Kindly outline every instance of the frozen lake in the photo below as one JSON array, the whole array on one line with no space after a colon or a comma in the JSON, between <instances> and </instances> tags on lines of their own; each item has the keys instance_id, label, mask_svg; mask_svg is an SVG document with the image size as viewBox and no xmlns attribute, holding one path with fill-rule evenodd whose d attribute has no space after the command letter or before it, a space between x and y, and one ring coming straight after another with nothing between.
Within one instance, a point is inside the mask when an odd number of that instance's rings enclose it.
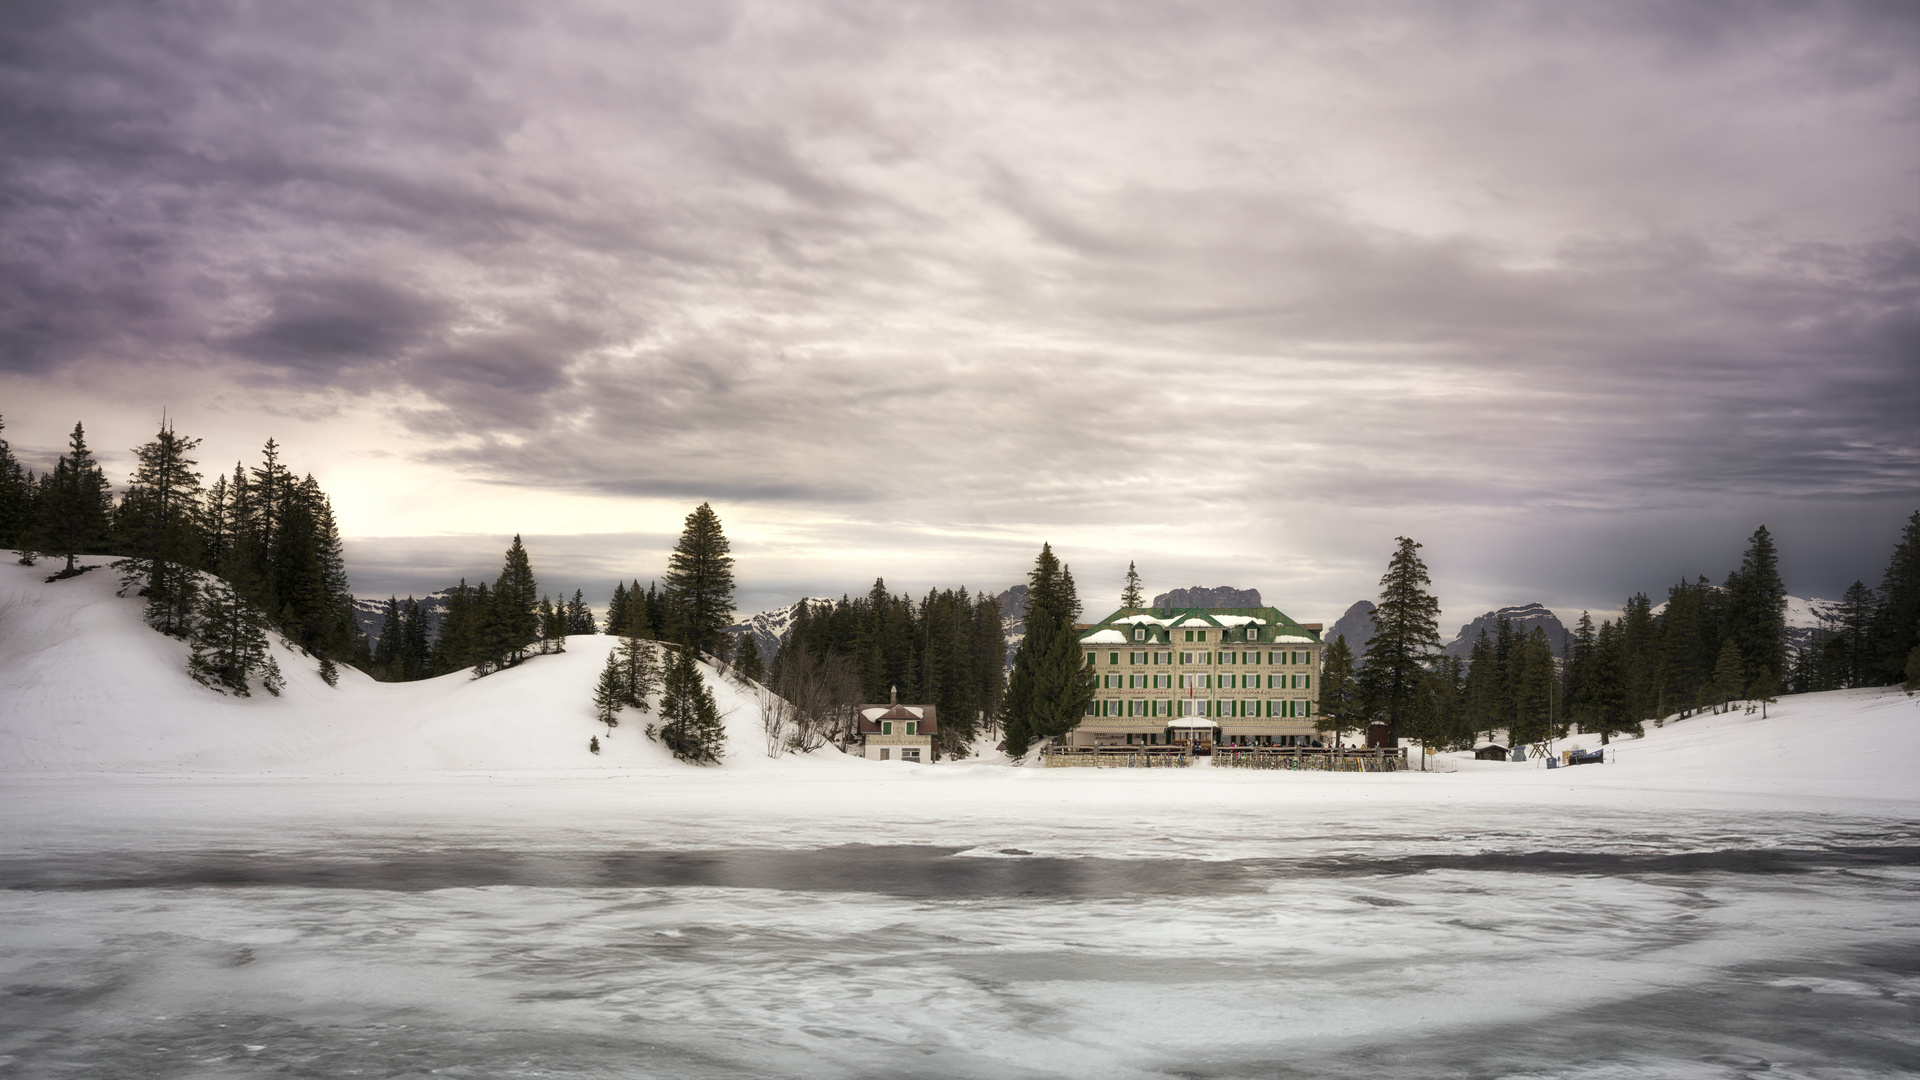
<instances>
[{"instance_id":1,"label":"frozen lake","mask_svg":"<svg viewBox=\"0 0 1920 1080\"><path fill-rule=\"evenodd\" d=\"M1747 811L1539 813L1538 808L1340 804L1296 814L1285 835L1250 836L1233 858L1230 813L1202 805L1187 819L1151 803L1108 829L1034 825L1022 804L970 829L1014 838L987 844L919 842L843 844L848 806L768 821L757 846L699 847L712 820L616 812L593 844L545 814L521 829L455 808L463 829L420 820L371 829L317 790L275 810L175 788L164 827L81 801L71 787L42 790L0 863L0 1076L1212 1077L1269 1076L1861 1077L1920 1073L1920 824L1889 817ZM46 824L64 808L87 818L91 848ZM659 842L633 842L644 815Z\"/></svg>"}]
</instances>

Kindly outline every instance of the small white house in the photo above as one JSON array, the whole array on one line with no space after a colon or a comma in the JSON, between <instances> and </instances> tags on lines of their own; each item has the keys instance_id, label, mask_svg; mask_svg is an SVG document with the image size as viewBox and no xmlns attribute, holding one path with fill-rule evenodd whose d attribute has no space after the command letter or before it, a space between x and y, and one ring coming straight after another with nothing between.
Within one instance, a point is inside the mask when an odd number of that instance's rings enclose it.
<instances>
[{"instance_id":1,"label":"small white house","mask_svg":"<svg viewBox=\"0 0 1920 1080\"><path fill-rule=\"evenodd\" d=\"M863 739L864 749L863 756L871 760L890 760L916 762L932 762L932 736L937 733L936 707L932 705L899 705L896 699L885 705L873 704L859 706L859 731Z\"/></svg>"}]
</instances>

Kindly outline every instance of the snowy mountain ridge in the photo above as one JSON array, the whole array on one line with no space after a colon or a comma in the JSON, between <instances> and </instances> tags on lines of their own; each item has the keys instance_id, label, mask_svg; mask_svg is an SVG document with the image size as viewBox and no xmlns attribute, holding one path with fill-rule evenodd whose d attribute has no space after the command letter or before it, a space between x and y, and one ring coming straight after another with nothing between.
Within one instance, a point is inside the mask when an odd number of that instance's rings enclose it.
<instances>
[{"instance_id":1,"label":"snowy mountain ridge","mask_svg":"<svg viewBox=\"0 0 1920 1080\"><path fill-rule=\"evenodd\" d=\"M832 604L832 599L821 597L806 597L784 606L760 611L725 628L726 633L736 638L743 634L751 633L755 640L763 662L770 662L792 627L796 610L801 603Z\"/></svg>"}]
</instances>

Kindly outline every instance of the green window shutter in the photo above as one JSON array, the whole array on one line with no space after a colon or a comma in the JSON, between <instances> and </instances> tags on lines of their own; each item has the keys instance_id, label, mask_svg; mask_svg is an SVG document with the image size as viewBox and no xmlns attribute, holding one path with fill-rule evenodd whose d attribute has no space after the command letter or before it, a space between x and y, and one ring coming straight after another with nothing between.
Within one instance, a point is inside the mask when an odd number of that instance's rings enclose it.
<instances>
[{"instance_id":1,"label":"green window shutter","mask_svg":"<svg viewBox=\"0 0 1920 1080\"><path fill-rule=\"evenodd\" d=\"M882 721L882 734L889 736L893 734L893 725L891 721Z\"/></svg>"},{"instance_id":2,"label":"green window shutter","mask_svg":"<svg viewBox=\"0 0 1920 1080\"><path fill-rule=\"evenodd\" d=\"M917 721L907 721L905 735L913 735L917 734Z\"/></svg>"},{"instance_id":3,"label":"green window shutter","mask_svg":"<svg viewBox=\"0 0 1920 1080\"><path fill-rule=\"evenodd\" d=\"M1303 689L1311 690L1312 686L1311 681L1312 677L1311 672L1303 676Z\"/></svg>"}]
</instances>

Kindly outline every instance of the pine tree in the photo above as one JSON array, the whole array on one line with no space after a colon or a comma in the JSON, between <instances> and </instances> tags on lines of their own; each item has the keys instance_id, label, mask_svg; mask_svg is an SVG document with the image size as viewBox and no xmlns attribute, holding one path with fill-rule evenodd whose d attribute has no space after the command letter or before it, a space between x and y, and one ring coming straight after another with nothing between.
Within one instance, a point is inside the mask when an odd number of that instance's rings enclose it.
<instances>
[{"instance_id":1,"label":"pine tree","mask_svg":"<svg viewBox=\"0 0 1920 1080\"><path fill-rule=\"evenodd\" d=\"M20 549L29 547L33 524L32 509L33 477L18 462L5 439L0 437L0 548ZM0 419L0 431L4 431L4 421Z\"/></svg>"},{"instance_id":2,"label":"pine tree","mask_svg":"<svg viewBox=\"0 0 1920 1080\"><path fill-rule=\"evenodd\" d=\"M122 593L136 586L146 600L145 617L148 624L171 636L184 637L189 630L198 591L200 474L193 469L197 463L189 456L200 440L177 436L170 424L163 424L154 440L134 450L138 464L117 517L124 558L114 563L122 576Z\"/></svg>"},{"instance_id":3,"label":"pine tree","mask_svg":"<svg viewBox=\"0 0 1920 1080\"><path fill-rule=\"evenodd\" d=\"M1126 584L1120 596L1120 608L1125 609L1142 609L1144 601L1144 597L1141 587L1141 579L1137 572L1134 563L1130 561L1126 579Z\"/></svg>"},{"instance_id":4,"label":"pine tree","mask_svg":"<svg viewBox=\"0 0 1920 1080\"><path fill-rule=\"evenodd\" d=\"M1747 675L1738 645L1733 637L1729 636L1725 641L1715 665L1713 686L1717 706L1723 707L1744 695Z\"/></svg>"},{"instance_id":5,"label":"pine tree","mask_svg":"<svg viewBox=\"0 0 1920 1080\"><path fill-rule=\"evenodd\" d=\"M1490 739L1494 730L1508 727L1510 719L1505 704L1506 698L1501 680L1501 667L1497 660L1495 643L1483 626L1477 634L1469 653L1469 660L1462 693L1466 724L1477 734L1486 733Z\"/></svg>"},{"instance_id":6,"label":"pine tree","mask_svg":"<svg viewBox=\"0 0 1920 1080\"><path fill-rule=\"evenodd\" d=\"M401 657L404 644L403 615L397 596L391 596L386 604L381 632L373 651L374 675L384 681L399 681L403 680Z\"/></svg>"},{"instance_id":7,"label":"pine tree","mask_svg":"<svg viewBox=\"0 0 1920 1080\"><path fill-rule=\"evenodd\" d=\"M430 672L430 630L427 615L417 600L410 595L401 610L401 643L399 651L399 681L415 681L426 677Z\"/></svg>"},{"instance_id":8,"label":"pine tree","mask_svg":"<svg viewBox=\"0 0 1920 1080\"><path fill-rule=\"evenodd\" d=\"M516 534L504 557L502 570L485 605L477 628L475 677L481 677L501 668L517 665L526 659L530 648L538 638L538 586L520 536Z\"/></svg>"},{"instance_id":9,"label":"pine tree","mask_svg":"<svg viewBox=\"0 0 1920 1080\"><path fill-rule=\"evenodd\" d=\"M608 728L609 736L618 723L618 713L627 704L626 683L621 657L618 651L610 651L595 688L593 700L597 720Z\"/></svg>"},{"instance_id":10,"label":"pine tree","mask_svg":"<svg viewBox=\"0 0 1920 1080\"><path fill-rule=\"evenodd\" d=\"M1398 537L1397 548L1381 581L1380 601L1373 614L1377 635L1368 641L1366 663L1360 674L1361 694L1369 721L1386 724L1389 738L1399 738L1399 727L1429 690L1426 675L1432 657L1438 650L1438 601L1424 590L1431 582L1426 567L1416 554L1421 545L1405 537Z\"/></svg>"},{"instance_id":11,"label":"pine tree","mask_svg":"<svg viewBox=\"0 0 1920 1080\"><path fill-rule=\"evenodd\" d=\"M629 612L628 614L629 594L625 582L617 582L608 607L606 619L606 634L617 636L623 635L628 631Z\"/></svg>"},{"instance_id":12,"label":"pine tree","mask_svg":"<svg viewBox=\"0 0 1920 1080\"><path fill-rule=\"evenodd\" d=\"M1352 652L1342 633L1325 651L1322 665L1318 711L1314 718L1315 729L1332 736L1337 744L1346 732L1354 730L1360 725L1355 713L1355 687Z\"/></svg>"},{"instance_id":13,"label":"pine tree","mask_svg":"<svg viewBox=\"0 0 1920 1080\"><path fill-rule=\"evenodd\" d=\"M662 689L660 739L677 759L696 764L716 763L725 750L725 734L715 702L698 669L691 649L683 647L675 651L675 659L668 665Z\"/></svg>"},{"instance_id":14,"label":"pine tree","mask_svg":"<svg viewBox=\"0 0 1920 1080\"><path fill-rule=\"evenodd\" d=\"M1515 651L1512 675L1515 742L1545 741L1559 736L1559 726L1552 705L1555 695L1555 667L1553 654L1543 626L1535 626L1527 636L1521 639Z\"/></svg>"},{"instance_id":15,"label":"pine tree","mask_svg":"<svg viewBox=\"0 0 1920 1080\"><path fill-rule=\"evenodd\" d=\"M1016 651L1002 710L1007 752L1016 758L1025 754L1035 738L1063 736L1080 722L1095 695L1094 674L1086 664L1074 625L1080 609L1070 572L1051 552L1050 544L1044 544L1029 575L1025 637Z\"/></svg>"},{"instance_id":16,"label":"pine tree","mask_svg":"<svg viewBox=\"0 0 1920 1080\"><path fill-rule=\"evenodd\" d=\"M473 639L476 618L474 592L462 577L459 584L448 595L438 634L432 650L429 670L436 676L464 669L473 663Z\"/></svg>"},{"instance_id":17,"label":"pine tree","mask_svg":"<svg viewBox=\"0 0 1920 1080\"><path fill-rule=\"evenodd\" d=\"M1915 511L1908 520L1891 556L1880 587L1872 631L1874 659L1873 669L1866 677L1871 684L1882 685L1911 680L1912 659L1920 645L1920 511Z\"/></svg>"},{"instance_id":18,"label":"pine tree","mask_svg":"<svg viewBox=\"0 0 1920 1080\"><path fill-rule=\"evenodd\" d=\"M1628 720L1632 725L1660 715L1658 665L1659 649L1658 626L1651 613L1650 599L1643 593L1635 593L1625 605L1620 625L1622 658L1624 670Z\"/></svg>"},{"instance_id":19,"label":"pine tree","mask_svg":"<svg viewBox=\"0 0 1920 1080\"><path fill-rule=\"evenodd\" d=\"M742 633L733 664L734 670L744 679L761 683L765 674L756 637L750 629ZM944 711L939 715L945 715Z\"/></svg>"},{"instance_id":20,"label":"pine tree","mask_svg":"<svg viewBox=\"0 0 1920 1080\"><path fill-rule=\"evenodd\" d=\"M652 615L657 594L640 590L636 578L628 591L624 623L620 629L608 631L648 640L659 640L659 629Z\"/></svg>"},{"instance_id":21,"label":"pine tree","mask_svg":"<svg viewBox=\"0 0 1920 1080\"><path fill-rule=\"evenodd\" d=\"M565 614L567 622L567 632L571 635L593 635L597 633L597 628L591 611L584 599L582 590L576 589L574 596L566 605Z\"/></svg>"},{"instance_id":22,"label":"pine tree","mask_svg":"<svg viewBox=\"0 0 1920 1080\"><path fill-rule=\"evenodd\" d=\"M202 589L190 644L189 674L204 685L226 693L250 697L250 679L258 675L268 693L277 696L281 685L277 662L272 658L266 636L268 624L264 615L244 597L245 575L252 571L244 563L230 557L223 576L216 577Z\"/></svg>"},{"instance_id":23,"label":"pine tree","mask_svg":"<svg viewBox=\"0 0 1920 1080\"><path fill-rule=\"evenodd\" d=\"M107 536L112 511L109 484L86 444L82 425L77 423L70 436L69 452L61 456L53 471L45 477L35 498L37 521L35 547L42 553L65 558L66 566L56 577L66 577L78 573L75 560L79 554L92 552Z\"/></svg>"},{"instance_id":24,"label":"pine tree","mask_svg":"<svg viewBox=\"0 0 1920 1080\"><path fill-rule=\"evenodd\" d=\"M618 649L622 693L625 704L643 713L651 711L650 697L655 691L659 675L655 654L655 647L645 639L630 635L623 638Z\"/></svg>"},{"instance_id":25,"label":"pine tree","mask_svg":"<svg viewBox=\"0 0 1920 1080\"><path fill-rule=\"evenodd\" d=\"M1580 724L1582 732L1591 730L1596 718L1594 706L1594 689L1591 684L1594 651L1596 642L1595 629L1589 613L1583 610L1569 641L1563 683L1561 714L1568 722Z\"/></svg>"},{"instance_id":26,"label":"pine tree","mask_svg":"<svg viewBox=\"0 0 1920 1080\"><path fill-rule=\"evenodd\" d=\"M543 595L538 606L538 621L540 625L539 651L544 654L564 652L568 628L568 621L564 603L557 609L547 596Z\"/></svg>"},{"instance_id":27,"label":"pine tree","mask_svg":"<svg viewBox=\"0 0 1920 1080\"><path fill-rule=\"evenodd\" d=\"M703 503L686 517L683 532L669 560L665 583L676 631L673 638L700 654L719 655L726 627L732 622L734 601L733 559L719 519L708 503Z\"/></svg>"},{"instance_id":28,"label":"pine tree","mask_svg":"<svg viewBox=\"0 0 1920 1080\"><path fill-rule=\"evenodd\" d=\"M336 665L330 657L322 656L319 661L318 670L320 677L328 686L333 687L338 686L339 673Z\"/></svg>"},{"instance_id":29,"label":"pine tree","mask_svg":"<svg viewBox=\"0 0 1920 1080\"><path fill-rule=\"evenodd\" d=\"M1856 580L1843 594L1836 623L1825 643L1829 645L1835 662L1833 673L1837 686L1863 687L1876 679L1878 665L1873 642L1874 621L1878 612L1876 597L1861 581Z\"/></svg>"},{"instance_id":30,"label":"pine tree","mask_svg":"<svg viewBox=\"0 0 1920 1080\"><path fill-rule=\"evenodd\" d=\"M1765 669L1778 672L1786 669L1786 590L1778 571L1778 559L1768 530L1762 525L1752 536L1739 570L1730 575L1726 589L1726 615L1727 635L1739 651L1742 670L1750 674ZM1734 697L1745 697L1743 687Z\"/></svg>"}]
</instances>

